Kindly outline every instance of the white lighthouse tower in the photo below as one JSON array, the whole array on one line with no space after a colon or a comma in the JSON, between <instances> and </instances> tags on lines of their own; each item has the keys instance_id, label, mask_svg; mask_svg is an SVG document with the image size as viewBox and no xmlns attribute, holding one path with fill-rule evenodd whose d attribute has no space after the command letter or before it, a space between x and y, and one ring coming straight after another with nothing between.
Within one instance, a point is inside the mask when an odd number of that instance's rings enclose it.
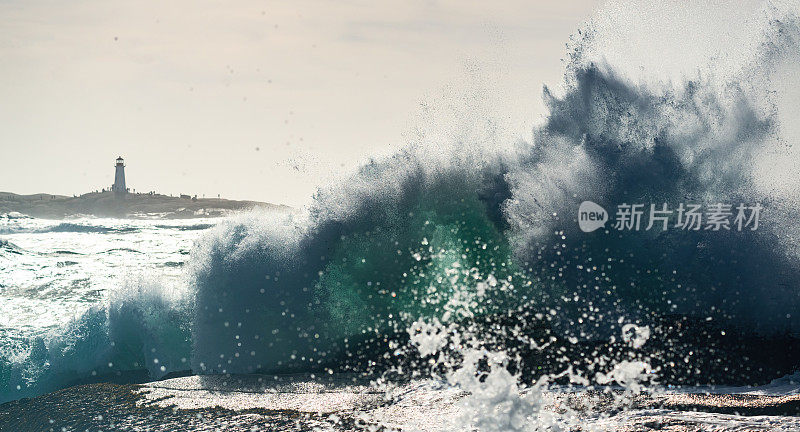
<instances>
[{"instance_id":1,"label":"white lighthouse tower","mask_svg":"<svg viewBox=\"0 0 800 432\"><path fill-rule=\"evenodd\" d=\"M112 190L117 193L123 194L127 192L126 184L125 179L124 167L125 167L123 158L120 156L116 159L115 170L115 180L113 185Z\"/></svg>"}]
</instances>

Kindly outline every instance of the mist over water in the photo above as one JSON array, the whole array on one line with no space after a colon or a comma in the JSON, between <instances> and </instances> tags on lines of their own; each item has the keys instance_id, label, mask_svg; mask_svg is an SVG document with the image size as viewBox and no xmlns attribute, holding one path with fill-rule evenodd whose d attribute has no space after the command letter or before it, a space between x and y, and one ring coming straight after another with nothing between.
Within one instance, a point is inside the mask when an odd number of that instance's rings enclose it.
<instances>
[{"instance_id":1,"label":"mist over water","mask_svg":"<svg viewBox=\"0 0 800 432\"><path fill-rule=\"evenodd\" d=\"M616 51L606 57L602 50L628 41L613 40L607 15L589 23L571 40L563 85L542 92L550 113L533 131L531 142L504 143L502 149L465 131L435 145L414 142L399 153L365 165L346 182L320 189L311 206L296 214L251 213L229 218L209 229L208 220L194 228L156 227L166 233L201 233L183 267L183 289L168 289L156 278L130 276L110 295L67 323L37 334L8 337L0 363L0 401L30 396L100 376L132 380L158 379L171 372L234 373L338 372L352 370L397 376L434 376L471 391L473 411L485 410L497 388L504 388L520 416L538 408L537 391L552 382L616 384L639 392L657 375L661 383L764 383L797 367L795 358L777 365L759 357L741 361L735 355L795 349L800 323L800 269L797 250L796 134L790 111L800 100L779 84L798 68L798 17L793 5L768 4L743 29L760 42L721 60L710 53L705 64L678 79L653 80L653 69L638 78ZM745 203L765 206L757 231L579 231L577 207L588 199L610 210L620 203ZM131 250L144 229L115 221L94 226L66 223L48 227L0 227L3 236L65 232L91 236L126 235L120 246ZM2 259L17 261L20 250L4 243ZM711 350L707 357L696 359L698 349ZM482 118L474 121L479 129L491 121ZM659 35L642 35L642 44ZM512 410L507 424L517 424ZM517 386L529 389L523 398Z\"/></svg>"}]
</instances>

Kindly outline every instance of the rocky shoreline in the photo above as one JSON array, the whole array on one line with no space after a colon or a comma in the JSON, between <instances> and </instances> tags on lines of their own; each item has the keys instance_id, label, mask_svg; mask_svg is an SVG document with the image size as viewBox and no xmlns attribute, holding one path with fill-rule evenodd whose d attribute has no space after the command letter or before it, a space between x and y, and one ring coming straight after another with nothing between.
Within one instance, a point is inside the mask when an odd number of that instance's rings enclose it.
<instances>
[{"instance_id":1,"label":"rocky shoreline","mask_svg":"<svg viewBox=\"0 0 800 432\"><path fill-rule=\"evenodd\" d=\"M58 219L85 216L150 219L173 219L203 217L219 217L231 212L256 208L277 211L292 211L290 206L252 201L228 200L215 198L177 197L155 194L144 194L134 193L118 194L109 191L105 192L94 192L72 197L60 195L43 194L23 195L0 191L0 214L18 214L47 219Z\"/></svg>"},{"instance_id":2,"label":"rocky shoreline","mask_svg":"<svg viewBox=\"0 0 800 432\"><path fill-rule=\"evenodd\" d=\"M413 382L378 389L362 377L349 374L330 376L299 375L283 376L261 375L215 375L182 377L142 384L121 384L101 383L76 386L28 399L22 399L0 405L0 430L28 431L61 430L184 431L209 430L241 431L382 430L451 430L450 422L463 413L460 403L467 393L449 387ZM792 392L783 395L752 392L710 393L702 388L639 394L618 407L621 390L609 388L553 391L544 393L545 409L557 412L569 410L586 421L577 430L639 431L658 430L693 431L710 430L768 430L800 426L800 396ZM536 413L531 413L530 421L536 421Z\"/></svg>"}]
</instances>

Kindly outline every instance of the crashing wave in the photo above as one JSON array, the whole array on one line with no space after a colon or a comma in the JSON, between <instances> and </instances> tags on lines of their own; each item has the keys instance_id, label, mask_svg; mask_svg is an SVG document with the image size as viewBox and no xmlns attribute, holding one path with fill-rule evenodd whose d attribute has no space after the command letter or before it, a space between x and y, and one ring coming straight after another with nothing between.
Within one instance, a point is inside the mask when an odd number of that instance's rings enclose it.
<instances>
[{"instance_id":1,"label":"crashing wave","mask_svg":"<svg viewBox=\"0 0 800 432\"><path fill-rule=\"evenodd\" d=\"M409 356L425 357L457 344L437 345L435 335L480 335L471 348L451 357L476 371L485 366L469 353L499 353L516 359L502 364L527 377L575 366L613 383L643 372L646 359L669 381L740 379L758 381L797 365L755 356L777 346L797 347L800 270L794 236L800 229L793 215L797 207L784 190L772 188L769 159L782 150L786 125L770 82L748 82L750 75L771 76L781 64L797 68L798 22L795 13L773 10L755 60L721 83L713 75L669 84L637 83L596 58L591 48L597 35L589 26L574 42L562 92L544 90L549 114L529 143L518 143L513 153L464 136L443 147L412 146L388 158L366 164L346 182L321 190L303 215L256 212L236 216L214 228L195 248L188 262L189 295L170 299L154 285L142 284L103 308L94 308L54 336L28 341L27 350L1 355L0 390L3 400L35 394L96 376L111 376L140 371L150 379L191 368L194 373L271 373L377 367L378 363L419 367ZM609 208L621 203L742 202L764 205L764 218L758 231L579 232L576 216L578 205L587 199ZM406 331L417 326L429 336L424 343L398 349L420 334ZM682 360L701 344L710 354L690 362ZM511 376L494 367L492 379L509 380ZM462 377L457 381L481 390L481 383ZM597 360L621 367L596 371ZM635 335L615 341L621 331Z\"/></svg>"}]
</instances>

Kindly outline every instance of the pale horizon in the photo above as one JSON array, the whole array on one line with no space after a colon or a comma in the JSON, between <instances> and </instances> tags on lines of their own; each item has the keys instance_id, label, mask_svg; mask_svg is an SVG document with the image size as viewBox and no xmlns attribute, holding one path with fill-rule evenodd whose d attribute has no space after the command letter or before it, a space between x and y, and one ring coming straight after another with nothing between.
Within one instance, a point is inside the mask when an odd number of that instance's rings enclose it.
<instances>
[{"instance_id":1,"label":"pale horizon","mask_svg":"<svg viewBox=\"0 0 800 432\"><path fill-rule=\"evenodd\" d=\"M562 77L566 41L594 11L598 2L588 0L541 4L518 2L490 6L476 3L420 2L375 6L357 2L335 4L307 1L291 4L249 1L235 6L217 3L133 3L89 1L70 6L47 2L6 2L1 5L0 54L5 64L0 70L1 115L7 125L0 130L3 159L0 190L21 194L45 193L71 196L109 187L113 182L113 163L117 156L125 158L128 184L131 190L264 201L299 206L307 202L317 185L347 173L369 158L384 155L406 144L405 134L416 125L420 104L440 101L447 88L475 79L496 95L495 108L505 114L510 134L525 138L545 111L541 99L542 84L557 85Z\"/></svg>"}]
</instances>

